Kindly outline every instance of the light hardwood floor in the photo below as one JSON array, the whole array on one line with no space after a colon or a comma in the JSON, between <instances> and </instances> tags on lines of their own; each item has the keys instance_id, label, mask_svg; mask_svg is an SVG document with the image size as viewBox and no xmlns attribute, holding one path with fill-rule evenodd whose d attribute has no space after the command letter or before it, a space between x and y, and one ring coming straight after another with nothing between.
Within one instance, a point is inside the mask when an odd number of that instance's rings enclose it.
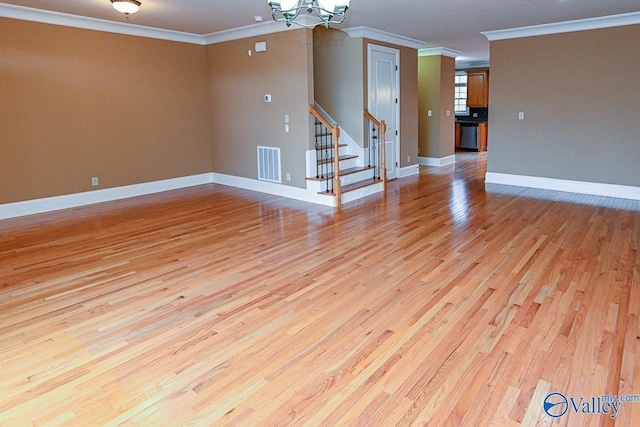
<instances>
[{"instance_id":1,"label":"light hardwood floor","mask_svg":"<svg viewBox=\"0 0 640 427\"><path fill-rule=\"evenodd\" d=\"M422 168L420 176L390 182L388 194L359 201L338 211L252 192L211 185L56 213L0 221L0 425L236 425L381 426L404 425L640 425L640 403L622 403L616 418L573 411L554 419L543 413L543 401L550 392L588 399L606 394L640 394L639 322L640 302L640 208L637 202L495 186L484 189L485 154L459 154L457 167Z\"/></svg>"}]
</instances>

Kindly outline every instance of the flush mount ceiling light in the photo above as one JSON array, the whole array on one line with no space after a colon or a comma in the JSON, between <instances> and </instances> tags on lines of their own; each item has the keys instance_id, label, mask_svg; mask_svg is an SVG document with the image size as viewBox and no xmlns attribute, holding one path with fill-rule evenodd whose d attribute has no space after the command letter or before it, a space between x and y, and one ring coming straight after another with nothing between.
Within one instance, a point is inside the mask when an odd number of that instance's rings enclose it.
<instances>
[{"instance_id":1,"label":"flush mount ceiling light","mask_svg":"<svg viewBox=\"0 0 640 427\"><path fill-rule=\"evenodd\" d=\"M344 21L346 12L349 7L350 0L283 0L275 1L267 0L272 10L273 19L278 22L283 22L290 27L292 23L307 28L311 28L321 24L328 28L330 24L339 24ZM306 11L309 15L313 15L320 20L312 23L304 23L296 20L302 11Z\"/></svg>"},{"instance_id":2,"label":"flush mount ceiling light","mask_svg":"<svg viewBox=\"0 0 640 427\"><path fill-rule=\"evenodd\" d=\"M111 0L113 7L118 11L124 14L128 17L129 15L137 12L140 8L141 2L136 0Z\"/></svg>"}]
</instances>

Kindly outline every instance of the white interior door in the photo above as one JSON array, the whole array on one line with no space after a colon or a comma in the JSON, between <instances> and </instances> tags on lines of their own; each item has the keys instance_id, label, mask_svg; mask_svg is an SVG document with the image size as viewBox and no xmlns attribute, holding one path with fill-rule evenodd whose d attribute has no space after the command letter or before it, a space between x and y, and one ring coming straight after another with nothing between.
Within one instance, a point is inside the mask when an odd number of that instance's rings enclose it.
<instances>
[{"instance_id":1,"label":"white interior door","mask_svg":"<svg viewBox=\"0 0 640 427\"><path fill-rule=\"evenodd\" d=\"M387 126L384 138L386 157L387 179L393 179L398 176L399 162L399 75L398 67L399 57L399 50L391 48L369 44L368 51L369 62L368 67L368 79L369 83L368 106L370 113L380 121L384 120Z\"/></svg>"}]
</instances>

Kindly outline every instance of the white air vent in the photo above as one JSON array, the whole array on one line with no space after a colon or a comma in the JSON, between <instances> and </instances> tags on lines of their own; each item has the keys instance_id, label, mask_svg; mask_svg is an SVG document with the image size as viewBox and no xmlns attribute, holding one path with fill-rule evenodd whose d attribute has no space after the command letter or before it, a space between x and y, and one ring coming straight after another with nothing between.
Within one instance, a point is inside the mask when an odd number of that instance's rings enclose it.
<instances>
[{"instance_id":1,"label":"white air vent","mask_svg":"<svg viewBox=\"0 0 640 427\"><path fill-rule=\"evenodd\" d=\"M276 147L257 146L258 168L258 179L260 180L281 183L280 156L280 148Z\"/></svg>"}]
</instances>

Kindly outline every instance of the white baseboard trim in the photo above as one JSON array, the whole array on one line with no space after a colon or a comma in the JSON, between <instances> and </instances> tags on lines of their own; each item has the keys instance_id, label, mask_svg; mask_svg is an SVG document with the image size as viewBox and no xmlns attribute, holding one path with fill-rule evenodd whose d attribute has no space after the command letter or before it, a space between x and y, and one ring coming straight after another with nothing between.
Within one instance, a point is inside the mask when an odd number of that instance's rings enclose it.
<instances>
[{"instance_id":1,"label":"white baseboard trim","mask_svg":"<svg viewBox=\"0 0 640 427\"><path fill-rule=\"evenodd\" d=\"M622 185L569 180L521 175L487 172L485 176L485 183L525 187L590 195L637 200L640 200L640 187Z\"/></svg>"},{"instance_id":2,"label":"white baseboard trim","mask_svg":"<svg viewBox=\"0 0 640 427\"><path fill-rule=\"evenodd\" d=\"M0 219L5 219L65 209L139 196L209 183L212 183L213 176L210 172L202 174L124 186L71 194L24 201L4 204L0 204Z\"/></svg>"},{"instance_id":3,"label":"white baseboard trim","mask_svg":"<svg viewBox=\"0 0 640 427\"><path fill-rule=\"evenodd\" d=\"M404 167L399 169L398 174L398 178L402 178L414 175L418 175L419 173L419 166L417 163L416 165L412 165Z\"/></svg>"},{"instance_id":4,"label":"white baseboard trim","mask_svg":"<svg viewBox=\"0 0 640 427\"><path fill-rule=\"evenodd\" d=\"M439 167L448 165L455 164L455 155L452 155L441 158L421 157L418 157L419 165L428 166L434 166Z\"/></svg>"},{"instance_id":5,"label":"white baseboard trim","mask_svg":"<svg viewBox=\"0 0 640 427\"><path fill-rule=\"evenodd\" d=\"M284 197L302 201L331 207L335 206L334 198L313 193L301 188L294 187L253 179L218 173L213 173L213 182L217 184L225 185L263 193Z\"/></svg>"}]
</instances>

